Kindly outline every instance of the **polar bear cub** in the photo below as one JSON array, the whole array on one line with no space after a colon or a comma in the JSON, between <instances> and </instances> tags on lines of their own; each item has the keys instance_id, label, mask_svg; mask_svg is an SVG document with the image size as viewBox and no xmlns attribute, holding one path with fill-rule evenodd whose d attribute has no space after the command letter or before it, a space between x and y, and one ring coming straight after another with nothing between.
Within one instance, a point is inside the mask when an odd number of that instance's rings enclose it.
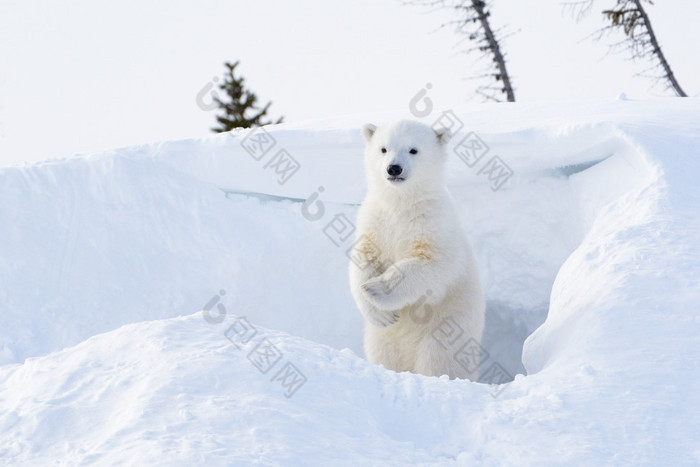
<instances>
[{"instance_id":1,"label":"polar bear cub","mask_svg":"<svg viewBox=\"0 0 700 467\"><path fill-rule=\"evenodd\" d=\"M369 361L395 371L406 371L434 376L447 375L451 378L478 379L478 364L470 363L458 354L466 345L480 342L484 324L485 303L474 254L458 219L457 213L444 182L445 146L449 135L418 122L401 121L378 128L368 124L361 130L366 141L365 166L368 191L358 213L356 236L350 263L350 285L353 296L365 320L364 349Z\"/></svg>"}]
</instances>

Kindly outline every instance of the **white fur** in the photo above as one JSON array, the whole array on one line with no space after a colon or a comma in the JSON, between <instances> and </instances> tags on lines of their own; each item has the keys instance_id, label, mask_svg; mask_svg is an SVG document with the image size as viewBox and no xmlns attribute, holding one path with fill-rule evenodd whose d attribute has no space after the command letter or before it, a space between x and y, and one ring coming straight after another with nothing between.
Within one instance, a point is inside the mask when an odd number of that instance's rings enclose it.
<instances>
[{"instance_id":1,"label":"white fur","mask_svg":"<svg viewBox=\"0 0 700 467\"><path fill-rule=\"evenodd\" d=\"M368 124L362 129L366 140L365 163L368 192L358 212L355 257L361 260L350 262L350 283L353 296L365 320L364 350L369 361L395 371L407 371L429 375L477 379L478 373L467 371L454 356L460 345L472 338L480 342L484 324L484 298L472 249L460 225L456 211L444 183L445 145L448 135L416 122L402 121L378 128ZM441 328L448 317L465 332L454 342L449 342ZM404 181L389 181L388 165L401 165ZM417 150L417 154L410 154L411 149Z\"/></svg>"}]
</instances>

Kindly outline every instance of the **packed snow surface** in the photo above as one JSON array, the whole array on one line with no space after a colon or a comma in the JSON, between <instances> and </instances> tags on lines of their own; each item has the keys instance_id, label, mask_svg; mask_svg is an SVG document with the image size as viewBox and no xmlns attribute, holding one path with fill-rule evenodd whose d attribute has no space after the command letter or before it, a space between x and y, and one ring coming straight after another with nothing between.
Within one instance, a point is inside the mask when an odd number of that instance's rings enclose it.
<instances>
[{"instance_id":1,"label":"packed snow surface","mask_svg":"<svg viewBox=\"0 0 700 467\"><path fill-rule=\"evenodd\" d=\"M429 115L424 122L458 122L449 149L448 182L477 255L487 299L486 364L501 371L495 385L486 368L480 382L395 373L363 360L362 321L349 292L347 270L354 218L365 191L360 125L369 119L378 124L401 115L373 115L241 131L193 140L166 142L0 169L0 463L11 465L81 464L186 465L690 465L700 463L700 104L696 98L545 105L501 105ZM498 160L508 171L489 171Z\"/></svg>"}]
</instances>

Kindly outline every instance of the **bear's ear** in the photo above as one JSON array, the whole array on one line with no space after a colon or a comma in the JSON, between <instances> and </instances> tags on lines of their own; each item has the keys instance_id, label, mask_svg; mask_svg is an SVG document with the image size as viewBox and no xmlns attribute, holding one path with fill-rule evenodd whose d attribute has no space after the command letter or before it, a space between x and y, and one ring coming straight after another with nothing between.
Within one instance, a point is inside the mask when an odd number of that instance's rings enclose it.
<instances>
[{"instance_id":1,"label":"bear's ear","mask_svg":"<svg viewBox=\"0 0 700 467\"><path fill-rule=\"evenodd\" d=\"M435 130L434 130L436 134L438 141L440 144L445 145L449 140L451 136L450 131L448 128L443 128Z\"/></svg>"},{"instance_id":2,"label":"bear's ear","mask_svg":"<svg viewBox=\"0 0 700 467\"><path fill-rule=\"evenodd\" d=\"M362 131L361 129L362 134L367 142L369 142L373 136L376 130L376 126L372 124L366 124L362 126Z\"/></svg>"}]
</instances>

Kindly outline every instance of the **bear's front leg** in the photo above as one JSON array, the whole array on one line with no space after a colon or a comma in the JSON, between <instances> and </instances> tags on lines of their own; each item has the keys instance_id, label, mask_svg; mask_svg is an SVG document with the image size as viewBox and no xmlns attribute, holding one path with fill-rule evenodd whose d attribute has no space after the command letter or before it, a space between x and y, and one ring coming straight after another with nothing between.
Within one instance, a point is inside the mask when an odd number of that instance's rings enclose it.
<instances>
[{"instance_id":1,"label":"bear's front leg","mask_svg":"<svg viewBox=\"0 0 700 467\"><path fill-rule=\"evenodd\" d=\"M379 327L385 327L394 324L399 318L399 310L380 310L363 297L358 302L358 307L363 317L373 325Z\"/></svg>"},{"instance_id":2,"label":"bear's front leg","mask_svg":"<svg viewBox=\"0 0 700 467\"><path fill-rule=\"evenodd\" d=\"M350 267L350 277L351 291L357 305L363 317L374 326L381 327L385 327L395 323L399 317L399 309L394 309L390 310L384 309L379 309L368 300L362 288L362 285L380 276L380 261L373 255L368 254L366 250L358 249L358 261L352 261Z\"/></svg>"},{"instance_id":3,"label":"bear's front leg","mask_svg":"<svg viewBox=\"0 0 700 467\"><path fill-rule=\"evenodd\" d=\"M365 296L360 287L350 287L357 305L363 317L369 322L375 326L380 327L385 327L395 323L399 319L399 314L398 310L380 310L369 301ZM359 285L361 282L355 282Z\"/></svg>"},{"instance_id":4,"label":"bear's front leg","mask_svg":"<svg viewBox=\"0 0 700 467\"><path fill-rule=\"evenodd\" d=\"M365 282L362 286L363 291L367 301L380 310L394 310L401 309L414 303L424 295L430 296L431 302L440 302L445 296L452 272L449 267L449 262L438 268L435 262L417 258L410 258L397 262L388 268L384 273Z\"/></svg>"}]
</instances>

